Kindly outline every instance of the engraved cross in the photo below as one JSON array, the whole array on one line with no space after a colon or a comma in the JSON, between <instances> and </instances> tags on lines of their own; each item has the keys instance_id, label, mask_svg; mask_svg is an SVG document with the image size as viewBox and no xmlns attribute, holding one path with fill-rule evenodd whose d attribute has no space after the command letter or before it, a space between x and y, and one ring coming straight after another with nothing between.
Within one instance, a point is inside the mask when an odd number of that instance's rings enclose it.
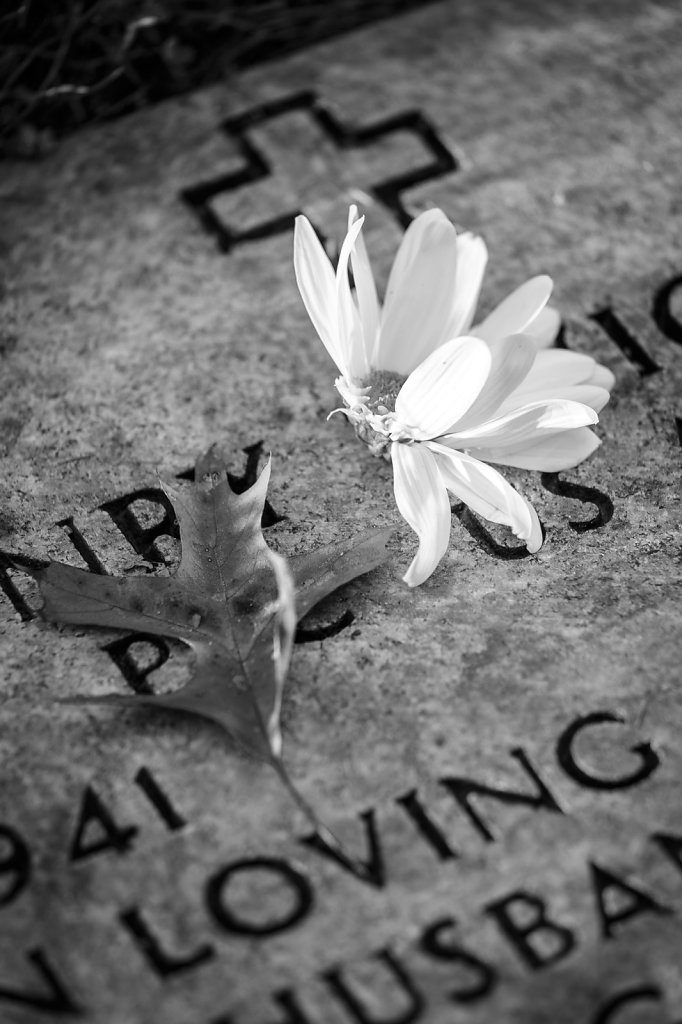
<instances>
[{"instance_id":1,"label":"engraved cross","mask_svg":"<svg viewBox=\"0 0 682 1024\"><path fill-rule=\"evenodd\" d=\"M300 209L300 177L304 179L307 198L315 198L335 184L339 174L331 172L353 157L354 152L381 144L382 148L390 147L390 160L405 160L404 149L409 149L408 167L385 174L379 172L362 183L362 188L386 208L404 229L412 219L401 198L406 189L457 170L458 161L424 114L417 110L407 110L363 124L340 120L312 91L301 91L261 104L222 122L221 129L232 141L241 159L241 167L183 189L180 194L205 229L215 237L221 252L228 252L240 243L266 238L290 230ZM264 128L280 135L278 165L284 151L288 151L290 160L303 155L307 162L296 176L294 195L281 184L282 168L274 165L264 145L253 136ZM219 206L227 194L246 189L248 193L259 184L263 190L257 207L272 207L264 217L258 213L242 225L234 224L234 210L226 218ZM318 152L296 154L301 135L291 134L286 122L292 114L315 131ZM248 200L239 204L242 209L252 204ZM320 160L320 151L328 157Z\"/></svg>"}]
</instances>

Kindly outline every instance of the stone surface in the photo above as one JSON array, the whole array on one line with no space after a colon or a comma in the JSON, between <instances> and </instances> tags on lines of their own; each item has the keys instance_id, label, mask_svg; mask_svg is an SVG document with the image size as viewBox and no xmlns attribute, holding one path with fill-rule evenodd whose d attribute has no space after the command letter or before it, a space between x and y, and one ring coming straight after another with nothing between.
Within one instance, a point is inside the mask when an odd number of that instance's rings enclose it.
<instances>
[{"instance_id":1,"label":"stone surface","mask_svg":"<svg viewBox=\"0 0 682 1024\"><path fill-rule=\"evenodd\" d=\"M310 830L273 773L237 755L208 723L57 703L63 697L128 690L123 674L104 648L116 635L58 629L26 618L0 593L3 791L0 842L1 1019L22 1024L80 1012L92 1024L328 1022L648 1022L679 1019L682 874L680 869L679 522L682 288L660 291L679 274L680 18L672 3L439 3L242 75L233 82L81 133L42 164L3 166L1 549L84 564L61 521L70 519L110 573L153 569L99 506L191 468L197 453L216 440L233 452L232 472L244 471L244 448L260 441L273 456L272 506L284 518L265 532L271 545L290 553L378 525L397 525L390 563L327 601L315 622L334 622L348 608L355 620L333 637L297 646L283 706L285 758L301 790L354 856L366 858L370 808L385 861L384 885L361 880L300 840ZM339 418L329 421L335 371L306 318L293 278L290 231L244 242L238 237L300 207L334 244L343 234L348 202L360 198L366 208L368 245L383 283L400 236L400 215L440 205L456 223L485 236L491 255L481 302L485 310L532 273L551 273L569 347L594 354L616 371L617 387L598 428L604 446L562 481L597 490L552 494L534 473L507 474L534 503L546 529L546 544L534 558L498 558L454 516L451 549L430 581L414 593L399 582L415 544L393 506L390 467L368 456ZM350 130L419 110L443 149L412 119L366 143L342 147L314 122L307 98L266 119L261 106L308 90ZM274 173L215 195L207 209L223 226L224 253L180 193L244 168L244 137L264 154ZM79 817L98 797L120 829L137 828L124 850L74 851ZM534 796L539 805L474 796L472 818L442 780L455 777ZM433 161L443 150L458 165L403 190L392 204L378 185ZM591 316L608 307L654 363L622 351ZM178 683L188 659L174 647L171 660L149 679L156 688ZM415 790L439 837L418 827L403 798ZM133 507L142 526L159 521L158 505ZM28 578L9 571L7 578L35 606ZM226 911L256 928L271 925L271 935L243 934ZM592 530L571 527L609 509L612 517ZM149 799L149 774L176 811ZM101 820L84 831L85 850L103 836ZM578 723L573 762L565 758L570 724ZM177 544L161 537L158 545L172 560ZM517 543L491 526L498 545Z\"/></svg>"}]
</instances>

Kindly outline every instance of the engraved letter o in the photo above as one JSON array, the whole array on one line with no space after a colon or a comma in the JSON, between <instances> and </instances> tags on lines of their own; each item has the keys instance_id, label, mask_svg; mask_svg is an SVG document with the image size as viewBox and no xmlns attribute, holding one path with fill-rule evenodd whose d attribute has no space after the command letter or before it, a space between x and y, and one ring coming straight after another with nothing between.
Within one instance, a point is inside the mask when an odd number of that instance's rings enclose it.
<instances>
[{"instance_id":1,"label":"engraved letter o","mask_svg":"<svg viewBox=\"0 0 682 1024\"><path fill-rule=\"evenodd\" d=\"M622 1008L626 1008L636 1002L649 1001L660 1001L663 995L657 987L643 985L623 991L612 998L605 1005L601 1007L593 1019L591 1024L615 1024L616 1015L620 1016L618 1011Z\"/></svg>"},{"instance_id":2,"label":"engraved letter o","mask_svg":"<svg viewBox=\"0 0 682 1024\"><path fill-rule=\"evenodd\" d=\"M652 311L654 320L661 332L677 344L682 344L682 323L679 318L674 315L671 309L671 301L673 293L682 285L682 275L677 275L665 283L657 292L655 296Z\"/></svg>"},{"instance_id":3,"label":"engraved letter o","mask_svg":"<svg viewBox=\"0 0 682 1024\"><path fill-rule=\"evenodd\" d=\"M309 914L314 902L313 890L306 878L283 859L271 857L257 857L236 861L224 867L208 880L205 895L207 906L215 921L227 931L238 934L254 936L272 935L289 929L305 918ZM292 905L272 918L264 919L250 918L242 910L238 911L229 905L227 895L228 885L239 875L249 871L270 872L278 875L293 896Z\"/></svg>"}]
</instances>

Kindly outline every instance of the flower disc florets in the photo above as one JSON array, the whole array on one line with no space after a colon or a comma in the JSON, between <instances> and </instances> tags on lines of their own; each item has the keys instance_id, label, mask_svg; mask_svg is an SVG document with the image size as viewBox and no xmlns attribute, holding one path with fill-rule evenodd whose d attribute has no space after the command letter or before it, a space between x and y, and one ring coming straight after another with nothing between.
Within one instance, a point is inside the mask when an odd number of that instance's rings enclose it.
<instances>
[{"instance_id":1,"label":"flower disc florets","mask_svg":"<svg viewBox=\"0 0 682 1024\"><path fill-rule=\"evenodd\" d=\"M353 424L357 437L366 444L372 454L390 461L390 449L393 441L412 441L405 427L400 423L395 413L395 401L406 378L390 371L373 370L359 385L352 384L344 377L337 378L336 387L348 408L335 410L344 414Z\"/></svg>"}]
</instances>

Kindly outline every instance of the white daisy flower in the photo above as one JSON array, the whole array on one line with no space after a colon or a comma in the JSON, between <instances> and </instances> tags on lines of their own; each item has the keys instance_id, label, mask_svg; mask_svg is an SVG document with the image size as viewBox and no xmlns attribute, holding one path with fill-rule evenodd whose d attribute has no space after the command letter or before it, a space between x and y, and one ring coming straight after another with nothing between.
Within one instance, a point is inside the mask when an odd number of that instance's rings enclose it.
<instances>
[{"instance_id":1,"label":"white daisy flower","mask_svg":"<svg viewBox=\"0 0 682 1024\"><path fill-rule=\"evenodd\" d=\"M487 258L484 240L469 233L459 235L441 210L431 210L414 219L404 235L390 273L384 303L380 305L361 230L364 220L353 205L335 273L309 221L302 215L295 220L294 263L298 286L312 323L341 375L335 384L345 404L344 413L373 454L389 458L393 465L395 498L400 513L420 538L418 551L403 579L413 587L430 577L448 548L451 522L450 493L489 521L507 525L535 553L542 545L542 530L535 510L489 463L553 472L572 468L588 457L601 443L591 430L615 380L612 373L589 356L564 350L549 350L561 323L557 311L547 306L553 281L543 274L526 281L479 324L471 327ZM349 287L349 264L356 288Z\"/></svg>"}]
</instances>

